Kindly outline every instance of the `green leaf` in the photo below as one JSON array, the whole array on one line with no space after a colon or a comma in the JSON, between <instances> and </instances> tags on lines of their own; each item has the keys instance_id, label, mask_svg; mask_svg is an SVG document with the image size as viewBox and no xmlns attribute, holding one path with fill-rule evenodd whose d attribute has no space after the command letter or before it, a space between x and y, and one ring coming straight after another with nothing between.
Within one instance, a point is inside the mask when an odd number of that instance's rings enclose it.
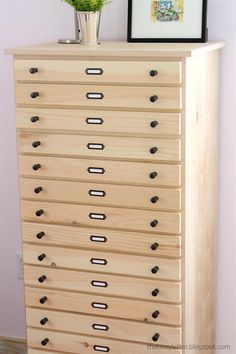
<instances>
[{"instance_id":1,"label":"green leaf","mask_svg":"<svg viewBox=\"0 0 236 354\"><path fill-rule=\"evenodd\" d=\"M90 12L100 11L102 10L104 6L111 2L112 1L106 0L63 0L70 5L75 8L76 11L92 11Z\"/></svg>"}]
</instances>

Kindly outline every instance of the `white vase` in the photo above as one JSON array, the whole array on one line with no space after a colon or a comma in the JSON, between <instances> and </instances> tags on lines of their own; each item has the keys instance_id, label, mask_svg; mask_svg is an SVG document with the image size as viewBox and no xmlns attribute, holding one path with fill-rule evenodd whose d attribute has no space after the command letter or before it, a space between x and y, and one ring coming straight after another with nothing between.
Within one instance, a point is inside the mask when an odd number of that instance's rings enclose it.
<instances>
[{"instance_id":1,"label":"white vase","mask_svg":"<svg viewBox=\"0 0 236 354\"><path fill-rule=\"evenodd\" d=\"M80 43L83 45L97 45L98 43L99 30L100 26L101 13L100 11L94 12L82 12L78 11L77 13L79 25L80 33Z\"/></svg>"}]
</instances>

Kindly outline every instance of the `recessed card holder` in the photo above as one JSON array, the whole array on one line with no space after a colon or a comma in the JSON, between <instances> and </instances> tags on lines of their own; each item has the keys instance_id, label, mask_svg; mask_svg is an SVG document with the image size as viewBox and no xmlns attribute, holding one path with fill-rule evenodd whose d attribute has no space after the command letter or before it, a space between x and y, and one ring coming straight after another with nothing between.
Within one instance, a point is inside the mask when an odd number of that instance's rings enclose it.
<instances>
[{"instance_id":1,"label":"recessed card holder","mask_svg":"<svg viewBox=\"0 0 236 354\"><path fill-rule=\"evenodd\" d=\"M94 302L90 305L94 308L97 309L105 309L103 310L108 309L108 305L104 303L98 303Z\"/></svg>"},{"instance_id":2,"label":"recessed card holder","mask_svg":"<svg viewBox=\"0 0 236 354\"><path fill-rule=\"evenodd\" d=\"M106 219L106 215L104 214L94 213L90 213L89 215L90 219L97 220L104 220Z\"/></svg>"},{"instance_id":3,"label":"recessed card holder","mask_svg":"<svg viewBox=\"0 0 236 354\"><path fill-rule=\"evenodd\" d=\"M105 346L100 346L96 345L93 347L94 351L102 352L107 353L105 352L110 352L110 348Z\"/></svg>"},{"instance_id":4,"label":"recessed card holder","mask_svg":"<svg viewBox=\"0 0 236 354\"><path fill-rule=\"evenodd\" d=\"M106 259L91 258L90 262L95 265L107 265L107 263L108 263Z\"/></svg>"},{"instance_id":5,"label":"recessed card holder","mask_svg":"<svg viewBox=\"0 0 236 354\"><path fill-rule=\"evenodd\" d=\"M91 241L94 242L103 243L107 242L107 238L103 236L101 236L91 235L90 238Z\"/></svg>"},{"instance_id":6,"label":"recessed card holder","mask_svg":"<svg viewBox=\"0 0 236 354\"><path fill-rule=\"evenodd\" d=\"M87 75L102 75L104 72L102 68L87 68L85 71Z\"/></svg>"},{"instance_id":7,"label":"recessed card holder","mask_svg":"<svg viewBox=\"0 0 236 354\"><path fill-rule=\"evenodd\" d=\"M104 123L103 119L99 118L87 118L86 121L87 124L94 125L102 125Z\"/></svg>"},{"instance_id":8,"label":"recessed card holder","mask_svg":"<svg viewBox=\"0 0 236 354\"><path fill-rule=\"evenodd\" d=\"M92 174L103 174L105 173L105 169L104 168L96 167L89 167L88 170L89 173Z\"/></svg>"},{"instance_id":9,"label":"recessed card holder","mask_svg":"<svg viewBox=\"0 0 236 354\"><path fill-rule=\"evenodd\" d=\"M104 144L90 143L88 145L87 143L87 148L91 150L104 150L105 146Z\"/></svg>"},{"instance_id":10,"label":"recessed card holder","mask_svg":"<svg viewBox=\"0 0 236 354\"><path fill-rule=\"evenodd\" d=\"M108 287L108 283L104 281L94 281L94 280L91 282L92 286L97 287L101 287L105 288Z\"/></svg>"},{"instance_id":11,"label":"recessed card holder","mask_svg":"<svg viewBox=\"0 0 236 354\"><path fill-rule=\"evenodd\" d=\"M109 329L110 328L106 325L98 324L94 324L92 325L93 329L100 331L108 331Z\"/></svg>"},{"instance_id":12,"label":"recessed card holder","mask_svg":"<svg viewBox=\"0 0 236 354\"><path fill-rule=\"evenodd\" d=\"M97 92L93 93L94 92L90 93L87 93L86 95L87 99L96 100L100 100L104 98L104 94L102 93L95 93Z\"/></svg>"},{"instance_id":13,"label":"recessed card holder","mask_svg":"<svg viewBox=\"0 0 236 354\"><path fill-rule=\"evenodd\" d=\"M90 196L97 197L104 197L106 196L106 192L105 191L95 190L90 190L89 193Z\"/></svg>"}]
</instances>

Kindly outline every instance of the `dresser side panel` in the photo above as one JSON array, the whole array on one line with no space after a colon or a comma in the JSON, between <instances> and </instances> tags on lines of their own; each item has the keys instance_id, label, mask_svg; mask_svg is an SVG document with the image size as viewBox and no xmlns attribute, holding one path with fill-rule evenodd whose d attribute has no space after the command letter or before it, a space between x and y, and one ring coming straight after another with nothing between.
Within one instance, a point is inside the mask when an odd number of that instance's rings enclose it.
<instances>
[{"instance_id":1,"label":"dresser side panel","mask_svg":"<svg viewBox=\"0 0 236 354\"><path fill-rule=\"evenodd\" d=\"M215 281L216 247L217 187L217 149L218 123L218 80L219 52L215 51L195 58L187 59L186 70L186 97L185 154L185 277L185 345L213 345L215 341ZM188 348L184 353L198 353L198 349ZM214 349L207 349L209 354L214 354Z\"/></svg>"}]
</instances>

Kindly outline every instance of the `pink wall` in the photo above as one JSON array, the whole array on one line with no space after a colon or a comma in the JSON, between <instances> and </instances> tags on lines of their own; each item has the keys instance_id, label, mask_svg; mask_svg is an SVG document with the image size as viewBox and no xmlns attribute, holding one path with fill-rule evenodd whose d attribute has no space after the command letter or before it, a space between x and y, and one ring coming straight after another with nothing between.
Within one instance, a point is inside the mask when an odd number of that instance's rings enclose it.
<instances>
[{"instance_id":1,"label":"pink wall","mask_svg":"<svg viewBox=\"0 0 236 354\"><path fill-rule=\"evenodd\" d=\"M12 58L3 54L4 48L30 43L55 40L57 34L70 34L70 22L69 9L61 4L60 1L38 1L0 0L0 7L0 94L0 162L0 183L1 187L0 220L0 250L1 254L0 261L0 335L12 337L25 337L24 318L23 295L23 282L17 279L16 258L16 252L21 250L19 215L18 188L17 177L15 126L13 81ZM61 26L64 14L66 26Z\"/></svg>"},{"instance_id":2,"label":"pink wall","mask_svg":"<svg viewBox=\"0 0 236 354\"><path fill-rule=\"evenodd\" d=\"M21 248L20 237L18 191L16 172L16 153L14 111L14 102L12 68L12 59L3 55L3 48L36 43L54 41L59 37L71 36L73 32L73 15L69 7L58 0L0 0L0 143L0 252L0 335L18 337L25 337L22 281L17 280L16 261L16 254ZM217 320L217 344L231 344L232 348L230 353L236 353L236 328L234 324L236 315L236 286L234 270L236 269L236 258L234 253L236 248L236 192L235 188L236 172L235 154L236 144L235 134L236 128L236 101L234 95L235 91L236 33L235 20L236 4L235 0L209 0L209 23L211 39L225 39L228 43L222 55L221 84L220 102L221 106L220 138L219 201L219 212L218 270L217 277L218 281ZM113 0L112 4L104 11L102 25L102 39L126 39L126 18L127 0ZM223 353L219 349L218 353Z\"/></svg>"},{"instance_id":3,"label":"pink wall","mask_svg":"<svg viewBox=\"0 0 236 354\"><path fill-rule=\"evenodd\" d=\"M236 4L236 0L209 0L209 21L210 35L211 39L224 39L227 43L222 53L220 95L220 122L219 137L220 141L219 146L219 214L218 249L217 290L217 343L222 344L231 344L231 350L229 353L236 354L236 328L234 320L236 317L236 283L235 279L236 259L235 251L236 247L236 162L236 141L235 137L236 127L236 99L235 95L236 89L235 85L236 81L236 24L235 20ZM220 350L216 353L228 353Z\"/></svg>"}]
</instances>

